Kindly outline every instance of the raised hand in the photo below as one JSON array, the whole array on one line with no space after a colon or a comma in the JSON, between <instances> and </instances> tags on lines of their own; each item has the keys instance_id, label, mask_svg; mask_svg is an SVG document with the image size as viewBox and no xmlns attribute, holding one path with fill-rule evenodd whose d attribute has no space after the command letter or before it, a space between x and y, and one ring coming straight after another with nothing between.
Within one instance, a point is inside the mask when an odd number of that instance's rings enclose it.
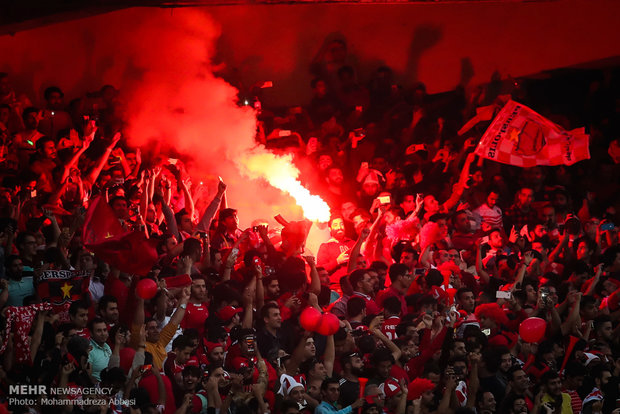
<instances>
[{"instance_id":1,"label":"raised hand","mask_svg":"<svg viewBox=\"0 0 620 414\"><path fill-rule=\"evenodd\" d=\"M346 252L342 252L336 259L338 264L342 264L348 262L349 260L349 253L347 250Z\"/></svg>"},{"instance_id":2,"label":"raised hand","mask_svg":"<svg viewBox=\"0 0 620 414\"><path fill-rule=\"evenodd\" d=\"M369 237L370 233L370 229L369 228L365 228L361 231L360 238L363 241L367 239Z\"/></svg>"},{"instance_id":3,"label":"raised hand","mask_svg":"<svg viewBox=\"0 0 620 414\"><path fill-rule=\"evenodd\" d=\"M223 181L220 177L220 179L218 185L218 191L221 195L222 194L226 191L227 187L227 186Z\"/></svg>"},{"instance_id":4,"label":"raised hand","mask_svg":"<svg viewBox=\"0 0 620 414\"><path fill-rule=\"evenodd\" d=\"M316 266L316 260L314 256L310 255L307 255L303 256L304 259L310 267Z\"/></svg>"}]
</instances>

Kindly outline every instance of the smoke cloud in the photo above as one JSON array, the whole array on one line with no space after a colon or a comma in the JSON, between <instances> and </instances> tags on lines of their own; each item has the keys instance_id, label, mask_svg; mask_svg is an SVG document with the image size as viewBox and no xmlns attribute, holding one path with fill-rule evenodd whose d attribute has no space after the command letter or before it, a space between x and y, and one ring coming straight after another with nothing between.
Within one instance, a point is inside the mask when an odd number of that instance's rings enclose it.
<instances>
[{"instance_id":1,"label":"smoke cloud","mask_svg":"<svg viewBox=\"0 0 620 414\"><path fill-rule=\"evenodd\" d=\"M254 139L256 128L256 114L252 108L237 106L237 90L213 73L212 59L220 32L218 25L203 11L197 9L165 10L136 9L50 26L0 38L0 49L16 57L1 69L13 73L32 73L32 84L28 85L35 95L40 95L43 89L52 84L60 86L69 96L111 84L121 89L129 124L123 133L130 145L144 148L155 140L163 152L172 150L189 158L187 166L195 184L201 181L209 188L209 197L213 196L220 175L228 185L228 206L238 209L242 227L250 225L251 220L258 218L271 220L274 215L280 213L289 220L302 219L302 213L293 200L261 179L261 172L270 170L270 163L279 159L256 146ZM249 159L254 159L251 168L244 168ZM29 46L28 53L24 53L23 45Z\"/></svg>"}]
</instances>

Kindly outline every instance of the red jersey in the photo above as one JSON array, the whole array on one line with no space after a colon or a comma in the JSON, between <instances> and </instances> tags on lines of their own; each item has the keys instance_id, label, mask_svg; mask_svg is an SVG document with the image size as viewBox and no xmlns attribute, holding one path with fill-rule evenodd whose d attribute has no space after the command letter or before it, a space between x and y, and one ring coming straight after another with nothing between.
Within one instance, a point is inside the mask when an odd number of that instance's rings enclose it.
<instances>
[{"instance_id":1,"label":"red jersey","mask_svg":"<svg viewBox=\"0 0 620 414\"><path fill-rule=\"evenodd\" d=\"M159 400L159 393L157 379L151 372L146 372L143 376L138 385L141 387L146 389L152 402L157 403ZM170 379L165 375L161 375L162 381L163 379L166 395L166 401L163 414L175 414L176 408L172 386Z\"/></svg>"},{"instance_id":2,"label":"red jersey","mask_svg":"<svg viewBox=\"0 0 620 414\"><path fill-rule=\"evenodd\" d=\"M80 330L76 330L76 334L77 336L82 337L90 341L91 336L88 328L84 328Z\"/></svg>"},{"instance_id":3,"label":"red jersey","mask_svg":"<svg viewBox=\"0 0 620 414\"><path fill-rule=\"evenodd\" d=\"M380 330L391 340L395 340L398 337L396 333L396 327L401 323L401 318L397 316L392 316L384 320Z\"/></svg>"},{"instance_id":4,"label":"red jersey","mask_svg":"<svg viewBox=\"0 0 620 414\"><path fill-rule=\"evenodd\" d=\"M381 313L381 309L379 307L371 297L360 292L353 292L355 293L351 296L354 297L360 297L365 300L366 307L366 311L368 315L377 315Z\"/></svg>"}]
</instances>

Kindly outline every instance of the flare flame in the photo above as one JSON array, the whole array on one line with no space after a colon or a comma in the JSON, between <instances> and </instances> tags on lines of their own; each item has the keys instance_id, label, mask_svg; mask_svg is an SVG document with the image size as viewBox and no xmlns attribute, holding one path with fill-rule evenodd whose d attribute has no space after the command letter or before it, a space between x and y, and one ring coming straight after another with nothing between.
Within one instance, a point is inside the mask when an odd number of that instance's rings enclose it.
<instances>
[{"instance_id":1,"label":"flare flame","mask_svg":"<svg viewBox=\"0 0 620 414\"><path fill-rule=\"evenodd\" d=\"M309 220L319 222L325 222L329 221L331 215L329 206L320 196L311 194L309 190L304 187L298 179L300 172L296 166L292 163L292 155L279 156L260 148L255 148L240 159L238 165L242 172L247 176L253 178L260 177L266 180L269 184L278 189L291 195L295 200L296 204L302 208L304 216Z\"/></svg>"}]
</instances>

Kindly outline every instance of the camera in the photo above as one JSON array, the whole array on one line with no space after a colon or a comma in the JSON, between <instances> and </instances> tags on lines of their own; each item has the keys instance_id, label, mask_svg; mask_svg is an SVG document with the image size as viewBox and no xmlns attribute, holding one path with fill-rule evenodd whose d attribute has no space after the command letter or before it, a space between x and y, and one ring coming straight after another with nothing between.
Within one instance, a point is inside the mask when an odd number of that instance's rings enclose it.
<instances>
[{"instance_id":1,"label":"camera","mask_svg":"<svg viewBox=\"0 0 620 414\"><path fill-rule=\"evenodd\" d=\"M252 353L255 352L255 337L250 335L250 336L245 337L244 340L246 344L248 351L248 352Z\"/></svg>"}]
</instances>

